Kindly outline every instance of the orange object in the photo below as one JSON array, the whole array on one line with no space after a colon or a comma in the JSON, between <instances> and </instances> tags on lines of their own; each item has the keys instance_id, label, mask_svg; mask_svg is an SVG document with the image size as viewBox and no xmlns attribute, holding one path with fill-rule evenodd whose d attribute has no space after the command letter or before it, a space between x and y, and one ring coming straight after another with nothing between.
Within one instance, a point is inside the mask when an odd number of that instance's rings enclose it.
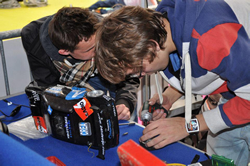
<instances>
[{"instance_id":1,"label":"orange object","mask_svg":"<svg viewBox=\"0 0 250 166\"><path fill-rule=\"evenodd\" d=\"M94 111L90 108L91 106L90 102L85 98L83 98L83 99L73 106L73 107L75 111L82 120L85 121L85 119L87 119L93 112Z\"/></svg>"},{"instance_id":2,"label":"orange object","mask_svg":"<svg viewBox=\"0 0 250 166\"><path fill-rule=\"evenodd\" d=\"M57 165L55 166L66 166L63 162L56 157L54 156L50 156L45 158L47 159L53 163Z\"/></svg>"},{"instance_id":3,"label":"orange object","mask_svg":"<svg viewBox=\"0 0 250 166\"><path fill-rule=\"evenodd\" d=\"M122 166L166 166L167 164L142 147L138 144L136 143L132 140L128 140L128 141L119 146L117 150L118 155Z\"/></svg>"}]
</instances>

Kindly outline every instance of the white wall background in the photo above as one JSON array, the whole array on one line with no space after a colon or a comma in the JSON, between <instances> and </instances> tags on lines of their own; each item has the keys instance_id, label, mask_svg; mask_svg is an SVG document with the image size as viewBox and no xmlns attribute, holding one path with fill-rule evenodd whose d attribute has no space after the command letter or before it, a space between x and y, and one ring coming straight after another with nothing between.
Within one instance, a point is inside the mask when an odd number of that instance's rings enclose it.
<instances>
[{"instance_id":1,"label":"white wall background","mask_svg":"<svg viewBox=\"0 0 250 166\"><path fill-rule=\"evenodd\" d=\"M3 42L5 58L7 69L8 79L10 91L10 95L15 95L13 94L24 92L25 87L28 85L31 80L31 78L29 66L26 54L24 50L22 45L21 38L13 38L15 39L5 40ZM0 64L0 97L2 98L6 96L7 96L6 91L4 78L2 61L2 57L1 55Z\"/></svg>"}]
</instances>

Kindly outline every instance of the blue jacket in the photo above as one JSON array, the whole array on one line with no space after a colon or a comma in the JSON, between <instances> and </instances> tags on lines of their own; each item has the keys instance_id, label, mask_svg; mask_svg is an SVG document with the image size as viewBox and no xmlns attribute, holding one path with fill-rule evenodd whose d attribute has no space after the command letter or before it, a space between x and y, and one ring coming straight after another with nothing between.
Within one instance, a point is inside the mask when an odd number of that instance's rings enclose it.
<instances>
[{"instance_id":1,"label":"blue jacket","mask_svg":"<svg viewBox=\"0 0 250 166\"><path fill-rule=\"evenodd\" d=\"M250 4L247 0L237 1L211 0L162 0L156 10L162 13L167 12L172 34L173 40L176 45L180 63L180 77L174 76L174 73L167 68L162 73L163 77L174 87L183 92L185 91L185 53L189 52L191 60L191 67L192 93L197 94L206 95L220 93L230 101L220 105L216 108L203 114L206 122L211 131L215 133L223 129L237 125L245 124L250 122L250 73L248 67L250 63L250 40L249 42L250 24L249 16L250 10ZM175 67L174 61L171 61ZM249 17L244 18L245 15Z\"/></svg>"}]
</instances>

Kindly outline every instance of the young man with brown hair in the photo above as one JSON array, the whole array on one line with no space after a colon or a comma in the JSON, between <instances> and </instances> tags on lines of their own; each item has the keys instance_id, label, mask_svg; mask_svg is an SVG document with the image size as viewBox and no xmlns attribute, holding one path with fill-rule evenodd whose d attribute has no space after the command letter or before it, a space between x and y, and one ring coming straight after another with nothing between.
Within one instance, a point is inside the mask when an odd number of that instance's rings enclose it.
<instances>
[{"instance_id":1,"label":"young man with brown hair","mask_svg":"<svg viewBox=\"0 0 250 166\"><path fill-rule=\"evenodd\" d=\"M171 86L163 92L163 106L168 110L171 108L172 104L182 96L190 93L204 95L221 93L224 98L228 101L219 105L215 108L202 114L198 115L190 120L181 117L165 118L163 110L154 112L154 120L144 130L140 141L145 141L151 138L154 138L145 145L158 149L186 137L191 133L208 130L214 133L218 133L226 129L241 125L247 125L242 127L246 133L250 133L249 123L250 119L250 73L247 67L250 62L249 20L244 17L250 13L250 1L216 0L188 0L184 1L180 0L163 0L156 9L155 11L138 7L124 7L114 12L105 18L101 23L96 36L97 41L96 48L97 57L95 58L98 70L103 77L113 83L117 83L124 80L129 77L139 77L161 71L162 76ZM249 150L250 134L246 134L244 138L248 144L239 148L247 148L248 153L244 153L245 162L249 161ZM153 104L160 101L157 94L149 101ZM227 151L232 150L234 154L238 154L234 148L226 147Z\"/></svg>"},{"instance_id":2,"label":"young man with brown hair","mask_svg":"<svg viewBox=\"0 0 250 166\"><path fill-rule=\"evenodd\" d=\"M77 7L63 7L54 15L44 17L38 20L33 21L22 29L21 36L22 40L28 59L32 75L36 84L40 86L52 86L57 84L61 84L71 86L85 87L89 90L97 89L105 92L109 91L111 96L115 98L118 115L118 119L129 120L133 111L134 111L136 103L136 94L139 83L139 79L130 79L118 84L111 84L100 76L95 68L94 59L96 25L102 18L101 16L89 11L90 10Z\"/></svg>"}]
</instances>

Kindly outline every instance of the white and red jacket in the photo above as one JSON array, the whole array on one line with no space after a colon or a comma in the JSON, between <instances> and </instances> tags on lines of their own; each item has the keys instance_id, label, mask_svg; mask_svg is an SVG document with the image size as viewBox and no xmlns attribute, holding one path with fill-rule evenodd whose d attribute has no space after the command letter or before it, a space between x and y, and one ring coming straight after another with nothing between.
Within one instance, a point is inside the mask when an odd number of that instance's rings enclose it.
<instances>
[{"instance_id":1,"label":"white and red jacket","mask_svg":"<svg viewBox=\"0 0 250 166\"><path fill-rule=\"evenodd\" d=\"M203 114L206 122L210 130L214 133L233 126L250 123L250 41L249 37L250 33L250 0L162 0L156 10L162 13L167 12L171 28L172 36L177 48L178 57L180 61L180 75L177 76L168 68L161 72L164 78L174 87L185 93L185 52L189 52L191 64L191 77L192 93L197 94L206 95L220 93L229 101L220 105L216 108ZM171 61L173 66L178 66L175 61Z\"/></svg>"}]
</instances>

